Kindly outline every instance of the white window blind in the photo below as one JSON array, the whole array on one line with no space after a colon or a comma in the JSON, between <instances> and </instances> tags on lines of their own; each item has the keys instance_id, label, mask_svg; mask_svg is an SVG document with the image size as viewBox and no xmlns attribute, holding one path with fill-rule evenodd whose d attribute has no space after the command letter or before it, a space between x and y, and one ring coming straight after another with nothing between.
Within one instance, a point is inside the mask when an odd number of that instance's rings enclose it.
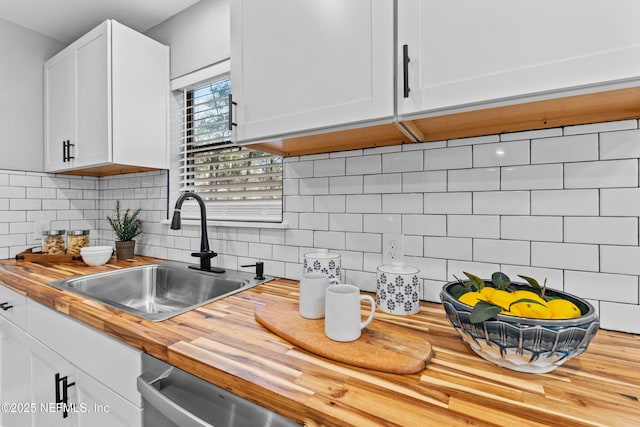
<instances>
[{"instance_id":1,"label":"white window blind","mask_svg":"<svg viewBox=\"0 0 640 427\"><path fill-rule=\"evenodd\" d=\"M281 157L235 145L230 141L231 135L229 128L229 106L230 78L226 75L209 83L182 91L182 126L183 132L181 140L180 181L181 191L194 191L206 201L208 218L216 220L282 222L282 161ZM199 217L199 211L194 204L189 207L186 203L183 209L183 218Z\"/></svg>"}]
</instances>

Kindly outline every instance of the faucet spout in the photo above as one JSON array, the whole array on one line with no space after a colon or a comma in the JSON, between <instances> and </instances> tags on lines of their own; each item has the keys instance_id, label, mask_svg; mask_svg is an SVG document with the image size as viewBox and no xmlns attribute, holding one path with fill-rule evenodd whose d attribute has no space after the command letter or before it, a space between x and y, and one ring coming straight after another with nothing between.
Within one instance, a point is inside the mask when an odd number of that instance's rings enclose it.
<instances>
[{"instance_id":1,"label":"faucet spout","mask_svg":"<svg viewBox=\"0 0 640 427\"><path fill-rule=\"evenodd\" d=\"M211 267L211 258L216 257L218 254L211 250L209 246L206 219L206 207L202 198L197 194L193 192L185 192L180 195L176 202L170 229L177 230L181 228L181 207L185 200L191 198L195 200L198 204L200 209L201 231L200 252L195 252L190 255L200 258L200 266L190 266L191 268L195 268L200 270L221 273L222 273L226 270L213 267Z\"/></svg>"}]
</instances>

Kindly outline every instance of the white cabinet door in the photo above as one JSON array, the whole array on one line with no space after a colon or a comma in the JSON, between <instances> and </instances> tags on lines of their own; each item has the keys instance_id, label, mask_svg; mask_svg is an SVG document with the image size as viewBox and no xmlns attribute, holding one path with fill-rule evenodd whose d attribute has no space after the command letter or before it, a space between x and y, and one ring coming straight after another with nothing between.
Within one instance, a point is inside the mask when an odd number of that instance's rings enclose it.
<instances>
[{"instance_id":1,"label":"white cabinet door","mask_svg":"<svg viewBox=\"0 0 640 427\"><path fill-rule=\"evenodd\" d=\"M103 25L89 33L78 42L75 47L76 67L76 75L75 79L77 91L76 99L77 111L77 135L78 143L72 151L74 157L73 162L73 167L81 167L111 162L111 129L110 125L111 111L110 97L111 91L110 76L110 62L108 50L108 44L109 34L108 27Z\"/></svg>"},{"instance_id":2,"label":"white cabinet door","mask_svg":"<svg viewBox=\"0 0 640 427\"><path fill-rule=\"evenodd\" d=\"M393 0L313 0L309 1L287 0L233 0L231 4L231 73L233 98L237 105L234 110L234 119L237 123L235 138L238 142L258 140L269 137L380 119L392 120L393 112Z\"/></svg>"},{"instance_id":3,"label":"white cabinet door","mask_svg":"<svg viewBox=\"0 0 640 427\"><path fill-rule=\"evenodd\" d=\"M605 2L594 0L537 1L511 0L488 0L480 2L472 0L403 0L398 2L398 87L398 112L401 118L412 113L435 111L449 108L499 102L505 103L517 101L527 96L555 97L559 93L571 94L637 84L629 81L640 77L640 26L636 23L640 12L640 2L633 0L614 0ZM408 97L404 96L403 45L408 46Z\"/></svg>"},{"instance_id":4,"label":"white cabinet door","mask_svg":"<svg viewBox=\"0 0 640 427\"><path fill-rule=\"evenodd\" d=\"M59 170L68 167L64 144L69 143L76 144L77 140L75 130L75 57L72 51L55 58L45 64L45 87L49 89L45 91L45 170Z\"/></svg>"},{"instance_id":5,"label":"white cabinet door","mask_svg":"<svg viewBox=\"0 0 640 427\"><path fill-rule=\"evenodd\" d=\"M70 363L34 339L30 339L28 344L31 373L30 377L31 401L37 406L37 410L33 413L33 427L54 427L71 426L75 418L69 410L73 405L77 404L77 381Z\"/></svg>"},{"instance_id":6,"label":"white cabinet door","mask_svg":"<svg viewBox=\"0 0 640 427\"><path fill-rule=\"evenodd\" d=\"M25 332L8 320L0 318L0 402L4 405L0 414L0 426L7 427L14 427L31 426L31 419L34 412L40 408L33 406L30 391L30 373L29 354L27 336Z\"/></svg>"}]
</instances>

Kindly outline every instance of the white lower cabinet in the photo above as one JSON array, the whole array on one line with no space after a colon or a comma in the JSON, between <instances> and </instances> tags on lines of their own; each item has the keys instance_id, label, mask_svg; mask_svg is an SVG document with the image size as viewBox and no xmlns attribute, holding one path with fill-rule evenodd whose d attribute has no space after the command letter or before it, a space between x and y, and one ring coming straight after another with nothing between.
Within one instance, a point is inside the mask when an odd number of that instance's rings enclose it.
<instances>
[{"instance_id":1,"label":"white lower cabinet","mask_svg":"<svg viewBox=\"0 0 640 427\"><path fill-rule=\"evenodd\" d=\"M141 373L141 352L10 290L0 285L0 343L0 427L50 427L63 426L86 427L140 427L142 423L142 400L136 388L136 379Z\"/></svg>"}]
</instances>

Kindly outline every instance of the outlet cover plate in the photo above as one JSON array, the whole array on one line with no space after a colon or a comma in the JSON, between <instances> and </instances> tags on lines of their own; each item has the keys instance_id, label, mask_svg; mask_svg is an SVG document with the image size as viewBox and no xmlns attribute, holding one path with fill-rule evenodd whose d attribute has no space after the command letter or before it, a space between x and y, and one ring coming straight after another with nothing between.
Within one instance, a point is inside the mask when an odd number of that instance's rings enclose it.
<instances>
[{"instance_id":1,"label":"outlet cover plate","mask_svg":"<svg viewBox=\"0 0 640 427\"><path fill-rule=\"evenodd\" d=\"M390 264L393 262L403 262L404 252L404 235L397 233L383 233L383 264Z\"/></svg>"}]
</instances>

